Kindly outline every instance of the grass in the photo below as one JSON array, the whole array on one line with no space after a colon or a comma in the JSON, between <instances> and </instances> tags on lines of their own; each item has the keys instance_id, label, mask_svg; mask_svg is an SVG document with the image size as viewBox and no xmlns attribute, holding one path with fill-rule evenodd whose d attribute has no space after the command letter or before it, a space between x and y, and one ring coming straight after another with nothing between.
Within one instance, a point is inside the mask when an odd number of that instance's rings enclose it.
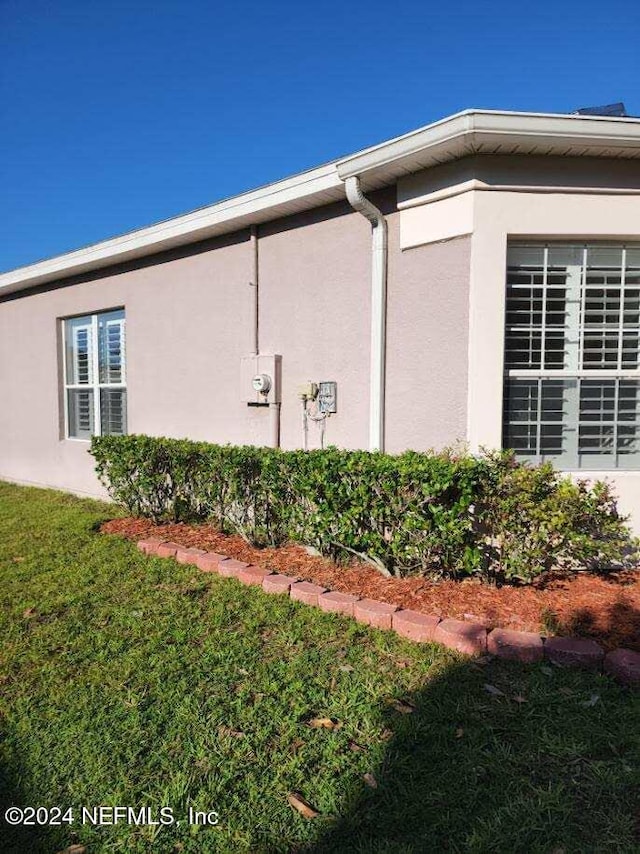
<instances>
[{"instance_id":1,"label":"grass","mask_svg":"<svg viewBox=\"0 0 640 854\"><path fill-rule=\"evenodd\" d=\"M2 852L56 852L77 841L91 852L270 852L398 852L528 852L637 852L640 793L640 698L603 677L542 666L524 667L495 662L475 664L435 646L415 646L394 636L177 565L174 561L142 557L130 542L97 533L98 524L114 513L113 507L60 494L0 483L0 800L3 809L10 804L74 807L74 825L13 829L0 822ZM166 827L119 825L96 828L78 823L80 806L171 807L180 823ZM313 820L302 818L286 803L289 792L299 792L321 815ZM188 807L219 813L217 827L190 827L186 821ZM335 729L311 728L313 717L329 717L342 725ZM365 784L364 774L372 774L378 787Z\"/></svg>"}]
</instances>

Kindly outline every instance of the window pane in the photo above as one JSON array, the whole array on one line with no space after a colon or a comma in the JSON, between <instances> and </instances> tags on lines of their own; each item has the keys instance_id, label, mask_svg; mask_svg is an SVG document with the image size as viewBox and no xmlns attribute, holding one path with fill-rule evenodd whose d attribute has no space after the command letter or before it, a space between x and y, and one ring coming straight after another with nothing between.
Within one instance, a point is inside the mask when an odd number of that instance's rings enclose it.
<instances>
[{"instance_id":1,"label":"window pane","mask_svg":"<svg viewBox=\"0 0 640 854\"><path fill-rule=\"evenodd\" d=\"M583 367L587 369L619 369L623 367L624 316L627 309L627 301L623 277L623 248L590 246L586 251L586 256L583 333ZM633 358L632 348L627 347L627 365ZM633 301L629 305L632 314Z\"/></svg>"},{"instance_id":2,"label":"window pane","mask_svg":"<svg viewBox=\"0 0 640 854\"><path fill-rule=\"evenodd\" d=\"M91 317L82 317L66 320L65 325L66 371L66 380L68 385L91 384L93 380L92 373L93 354Z\"/></svg>"},{"instance_id":3,"label":"window pane","mask_svg":"<svg viewBox=\"0 0 640 854\"><path fill-rule=\"evenodd\" d=\"M640 381L628 379L597 380L583 379L581 383L580 402L579 450L582 467L606 468L617 466L624 468L640 468L640 436L639 432L640 418Z\"/></svg>"},{"instance_id":4,"label":"window pane","mask_svg":"<svg viewBox=\"0 0 640 854\"><path fill-rule=\"evenodd\" d=\"M573 456L572 433L568 427L569 413L574 405L577 384L576 380L544 380L540 378L528 379L508 378L505 383L503 446L514 450L517 456L529 461L538 462L549 460L559 465L570 465Z\"/></svg>"},{"instance_id":5,"label":"window pane","mask_svg":"<svg viewBox=\"0 0 640 854\"><path fill-rule=\"evenodd\" d=\"M517 457L530 462L550 461L559 467L603 470L617 468L640 469L640 379L579 379L556 380L508 378L505 383L503 446L514 450Z\"/></svg>"},{"instance_id":6,"label":"window pane","mask_svg":"<svg viewBox=\"0 0 640 854\"><path fill-rule=\"evenodd\" d=\"M116 311L102 314L98 316L99 364L100 383L111 384L117 384L124 383L124 347L125 343L124 328L124 311Z\"/></svg>"},{"instance_id":7,"label":"window pane","mask_svg":"<svg viewBox=\"0 0 640 854\"><path fill-rule=\"evenodd\" d=\"M100 392L101 418L101 431L103 435L122 435L126 433L126 391L123 389L107 389L103 388Z\"/></svg>"},{"instance_id":8,"label":"window pane","mask_svg":"<svg viewBox=\"0 0 640 854\"><path fill-rule=\"evenodd\" d=\"M640 335L640 287L633 287L634 282L640 286L640 269L634 277L627 266L624 291L621 365L622 369L636 369L639 365Z\"/></svg>"},{"instance_id":9,"label":"window pane","mask_svg":"<svg viewBox=\"0 0 640 854\"><path fill-rule=\"evenodd\" d=\"M528 369L540 367L542 362L542 343L544 263L544 253L542 249L515 248L509 251L507 271L506 338L505 358L508 367Z\"/></svg>"},{"instance_id":10,"label":"window pane","mask_svg":"<svg viewBox=\"0 0 640 854\"><path fill-rule=\"evenodd\" d=\"M541 269L544 262L544 254L545 250L543 246L526 245L522 246L513 245L508 248L508 265L518 267L529 267Z\"/></svg>"},{"instance_id":11,"label":"window pane","mask_svg":"<svg viewBox=\"0 0 640 854\"><path fill-rule=\"evenodd\" d=\"M589 456L601 458L593 461L596 465L604 456L612 468L615 461L615 421L616 399L616 380L604 381L598 381L584 380L581 384L580 396L579 435L579 453L585 458L584 463L587 468L590 464Z\"/></svg>"},{"instance_id":12,"label":"window pane","mask_svg":"<svg viewBox=\"0 0 640 854\"><path fill-rule=\"evenodd\" d=\"M505 359L508 368L526 370L577 368L579 341L580 292L584 249L573 246L558 246L547 248L510 247L508 254L507 278Z\"/></svg>"},{"instance_id":13,"label":"window pane","mask_svg":"<svg viewBox=\"0 0 640 854\"><path fill-rule=\"evenodd\" d=\"M89 439L94 431L94 406L93 395L94 393L92 389L69 389L67 393L68 407L68 436L75 438Z\"/></svg>"},{"instance_id":14,"label":"window pane","mask_svg":"<svg viewBox=\"0 0 640 854\"><path fill-rule=\"evenodd\" d=\"M614 281L617 274L619 276L622 263L622 246L587 246L587 265L588 275L596 277L600 277L601 280L612 274Z\"/></svg>"}]
</instances>

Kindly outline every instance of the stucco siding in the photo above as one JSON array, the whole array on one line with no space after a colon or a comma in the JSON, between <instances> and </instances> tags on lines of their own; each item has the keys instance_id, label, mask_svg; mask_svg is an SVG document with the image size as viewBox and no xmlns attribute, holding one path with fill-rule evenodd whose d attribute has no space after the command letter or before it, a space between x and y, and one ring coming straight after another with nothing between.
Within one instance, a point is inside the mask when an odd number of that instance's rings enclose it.
<instances>
[{"instance_id":1,"label":"stucco siding","mask_svg":"<svg viewBox=\"0 0 640 854\"><path fill-rule=\"evenodd\" d=\"M0 303L0 391L4 404L0 416L0 475L6 478L56 486L93 494L99 492L86 442L63 439L60 428L59 361L57 342L58 318L124 306L127 320L128 392L128 431L227 442L261 441L251 414L238 398L238 368L241 355L251 346L248 233L229 239L220 240L201 251L164 257L152 263L116 271L98 277Z\"/></svg>"},{"instance_id":2,"label":"stucco siding","mask_svg":"<svg viewBox=\"0 0 640 854\"><path fill-rule=\"evenodd\" d=\"M402 251L398 249L398 216L392 218L389 286L387 306L388 316L386 418L387 450L393 453L409 448L418 450L439 449L466 441L469 279L471 242L468 237Z\"/></svg>"},{"instance_id":3,"label":"stucco siding","mask_svg":"<svg viewBox=\"0 0 640 854\"><path fill-rule=\"evenodd\" d=\"M297 395L298 386L307 381L335 380L338 384L338 413L328 418L325 443L349 448L366 447L368 431L370 291L370 226L345 203L261 227L259 245L260 291L260 350L282 354L281 445L285 448L302 448L303 439L301 403ZM309 430L309 448L319 447L320 432L317 425L311 424Z\"/></svg>"},{"instance_id":4,"label":"stucco siding","mask_svg":"<svg viewBox=\"0 0 640 854\"><path fill-rule=\"evenodd\" d=\"M59 346L60 319L124 306L127 326L128 428L130 432L244 444L269 443L269 412L243 403L240 385L240 361L253 347L250 232L246 231L15 296L0 304L0 477L101 495L86 442L64 439ZM259 227L259 335L261 352L282 355L281 445L285 448L303 447L302 410L297 387L307 381L335 380L338 385L338 411L326 424L325 443L348 448L368 447L370 340L371 233L369 223L344 202ZM389 219L389 262L386 438L388 451L439 448L465 438L469 248L466 239L400 252L399 222L393 189L378 195ZM319 428L310 424L309 447L319 447Z\"/></svg>"}]
</instances>

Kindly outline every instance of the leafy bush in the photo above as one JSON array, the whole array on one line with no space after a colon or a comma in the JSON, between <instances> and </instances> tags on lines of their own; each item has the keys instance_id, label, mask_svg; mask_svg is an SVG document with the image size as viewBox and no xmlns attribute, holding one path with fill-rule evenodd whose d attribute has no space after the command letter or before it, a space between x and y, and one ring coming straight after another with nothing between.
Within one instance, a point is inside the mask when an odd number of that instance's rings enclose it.
<instances>
[{"instance_id":1,"label":"leafy bush","mask_svg":"<svg viewBox=\"0 0 640 854\"><path fill-rule=\"evenodd\" d=\"M358 555L393 574L449 568L463 569L472 540L472 517L470 510L478 477L478 466L469 458L457 460L448 455L431 455L409 452L396 456L357 451L342 451L332 448L325 451L285 452L288 494L297 498L291 509L289 537L313 546L336 559L346 552Z\"/></svg>"},{"instance_id":2,"label":"leafy bush","mask_svg":"<svg viewBox=\"0 0 640 854\"><path fill-rule=\"evenodd\" d=\"M528 582L543 573L554 568L570 570L586 569L603 570L617 565L632 564L638 557L636 544L625 525L626 519L619 514L610 486L602 481L589 486L586 481L574 481L554 470L550 463L534 466L519 464L510 452L486 454L487 463L476 509L478 534L484 538L483 569L486 576Z\"/></svg>"},{"instance_id":3,"label":"leafy bush","mask_svg":"<svg viewBox=\"0 0 640 854\"><path fill-rule=\"evenodd\" d=\"M277 545L289 540L301 542L337 560L356 554L388 575L440 573L457 577L474 573L491 580L529 582L554 566L570 570L617 565L636 559L635 546L607 485L576 483L556 473L550 465L535 467L518 464L510 454L461 455L406 452L397 456L332 448L309 452L213 445L207 443L140 436L94 436L91 452L96 460L96 471L113 498L134 514L146 516L157 522L209 520L223 531L237 533L257 546Z\"/></svg>"}]
</instances>

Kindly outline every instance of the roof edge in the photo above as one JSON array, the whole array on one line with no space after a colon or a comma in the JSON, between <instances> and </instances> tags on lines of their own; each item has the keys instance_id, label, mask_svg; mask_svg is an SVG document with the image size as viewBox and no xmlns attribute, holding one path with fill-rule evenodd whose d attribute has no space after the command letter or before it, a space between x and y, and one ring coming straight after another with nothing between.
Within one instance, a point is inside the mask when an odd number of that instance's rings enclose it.
<instances>
[{"instance_id":1,"label":"roof edge","mask_svg":"<svg viewBox=\"0 0 640 854\"><path fill-rule=\"evenodd\" d=\"M193 243L231 231L242 229L252 223L274 218L294 199L313 208L316 199L326 199L327 194L343 186L336 172L335 164L331 163L193 211L66 253L0 274L0 296L48 282L168 250L177 246Z\"/></svg>"},{"instance_id":2,"label":"roof edge","mask_svg":"<svg viewBox=\"0 0 640 854\"><path fill-rule=\"evenodd\" d=\"M418 155L434 154L452 159L486 150L506 138L515 144L531 140L548 145L551 150L559 146L564 153L573 145L582 153L590 153L598 147L614 150L620 156L637 156L640 149L640 118L612 117L470 109L455 114L390 140L326 164L173 218L0 274L0 296L166 250L283 216L295 209L299 211L326 204L344 197L344 180L354 175L371 177L395 164L404 172L426 168L418 163Z\"/></svg>"},{"instance_id":3,"label":"roof edge","mask_svg":"<svg viewBox=\"0 0 640 854\"><path fill-rule=\"evenodd\" d=\"M355 175L361 175L400 159L404 159L462 137L468 138L467 153L477 153L483 142L493 142L498 137L512 137L514 142L526 137L552 143L562 140L563 145L580 144L586 147L607 144L610 148L640 147L640 119L628 117L610 117L480 110L467 110L422 128L341 159L336 166L342 179Z\"/></svg>"}]
</instances>

